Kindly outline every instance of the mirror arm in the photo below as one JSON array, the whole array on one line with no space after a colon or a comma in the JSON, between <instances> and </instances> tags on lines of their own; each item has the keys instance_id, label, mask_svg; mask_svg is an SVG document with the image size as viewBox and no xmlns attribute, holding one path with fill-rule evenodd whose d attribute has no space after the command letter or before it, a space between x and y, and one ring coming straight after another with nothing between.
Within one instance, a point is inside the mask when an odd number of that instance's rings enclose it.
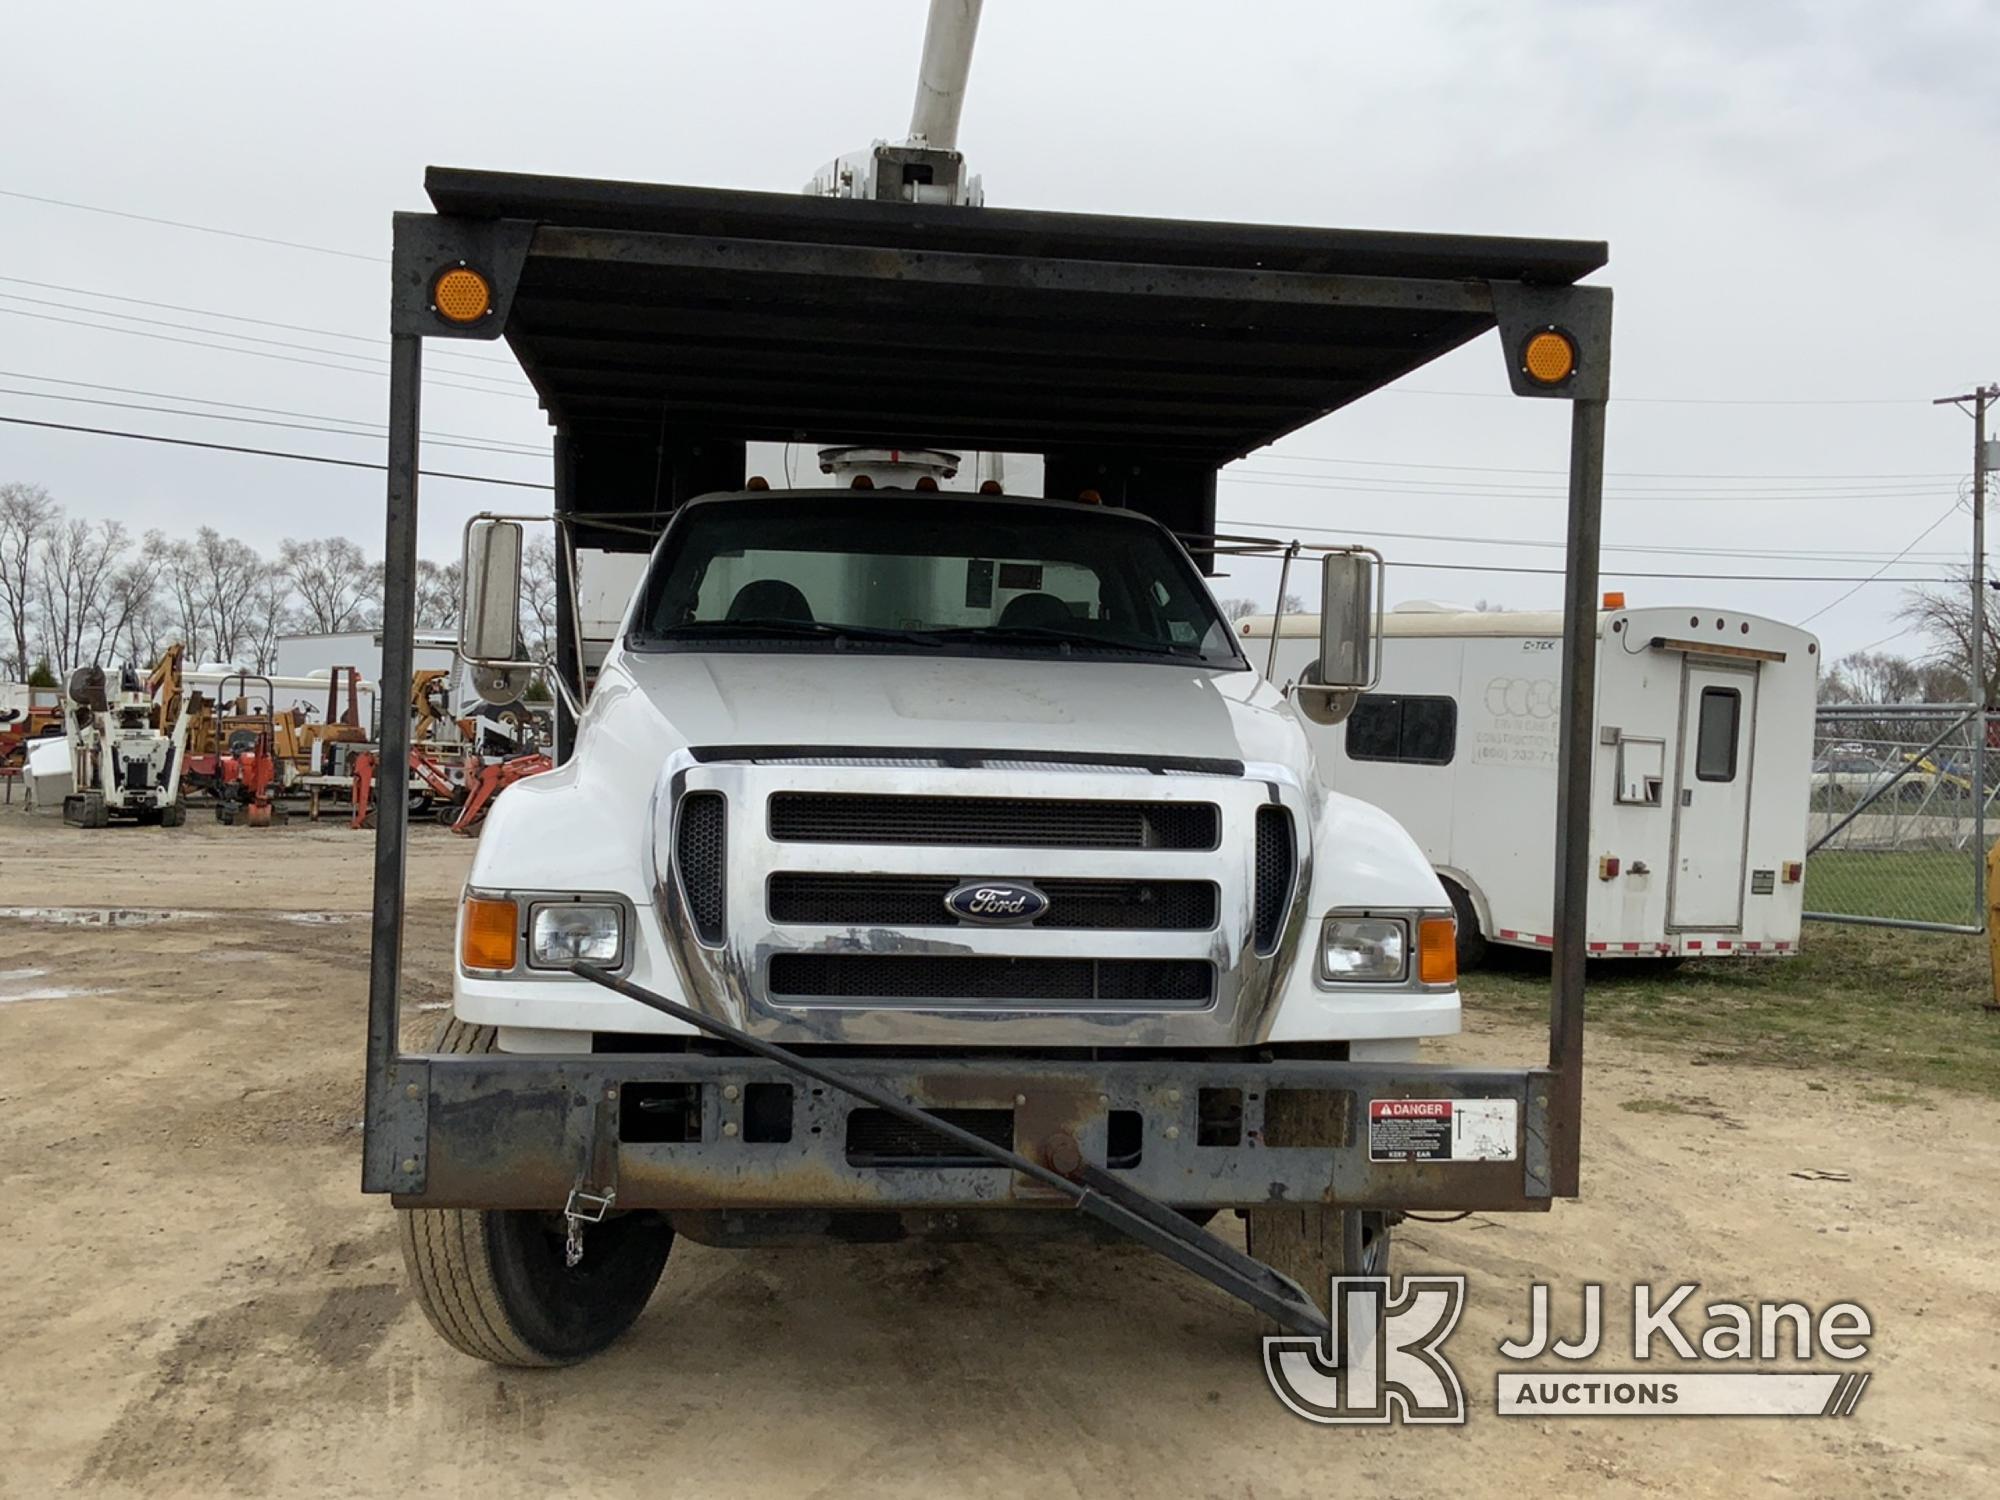
<instances>
[{"instance_id":1,"label":"mirror arm","mask_svg":"<svg viewBox=\"0 0 2000 1500\"><path fill-rule=\"evenodd\" d=\"M1265 674L1267 681L1275 681L1279 647L1290 571L1293 560L1301 551L1301 544L1295 538L1285 549L1283 557Z\"/></svg>"},{"instance_id":2,"label":"mirror arm","mask_svg":"<svg viewBox=\"0 0 2000 1500\"><path fill-rule=\"evenodd\" d=\"M574 720L581 717L583 707L559 669L554 654L550 652L539 664L541 671Z\"/></svg>"}]
</instances>

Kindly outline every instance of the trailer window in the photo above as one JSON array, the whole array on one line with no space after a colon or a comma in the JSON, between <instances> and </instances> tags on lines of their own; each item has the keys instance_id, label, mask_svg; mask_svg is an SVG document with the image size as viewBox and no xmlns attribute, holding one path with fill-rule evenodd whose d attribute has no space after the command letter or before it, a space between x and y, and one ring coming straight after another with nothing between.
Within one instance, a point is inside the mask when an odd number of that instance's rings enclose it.
<instances>
[{"instance_id":1,"label":"trailer window","mask_svg":"<svg viewBox=\"0 0 2000 1500\"><path fill-rule=\"evenodd\" d=\"M1444 696L1365 694L1361 696L1346 724L1346 754L1353 760L1386 761L1433 765L1448 765L1455 755L1457 706L1454 699Z\"/></svg>"},{"instance_id":2,"label":"trailer window","mask_svg":"<svg viewBox=\"0 0 2000 1500\"><path fill-rule=\"evenodd\" d=\"M1729 782L1735 778L1737 769L1737 750L1741 697L1739 691L1731 688L1705 687L1701 693L1697 734L1696 774L1699 780L1714 782Z\"/></svg>"}]
</instances>

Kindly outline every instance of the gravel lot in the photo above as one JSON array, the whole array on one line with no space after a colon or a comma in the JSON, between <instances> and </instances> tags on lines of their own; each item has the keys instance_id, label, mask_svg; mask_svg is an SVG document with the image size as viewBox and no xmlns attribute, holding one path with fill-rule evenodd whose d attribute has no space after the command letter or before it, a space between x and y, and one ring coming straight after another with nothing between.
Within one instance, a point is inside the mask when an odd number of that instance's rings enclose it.
<instances>
[{"instance_id":1,"label":"gravel lot","mask_svg":"<svg viewBox=\"0 0 2000 1500\"><path fill-rule=\"evenodd\" d=\"M1399 1232L1400 1269L1468 1272L1472 1305L1450 1348L1475 1405L1463 1429L1316 1429L1282 1411L1262 1378L1251 1317L1201 1283L1144 1254L1068 1248L868 1247L728 1253L682 1242L637 1333L594 1364L560 1372L496 1372L442 1346L406 1296L389 1206L358 1192L370 839L336 826L222 830L197 811L186 828L85 831L0 809L0 1178L12 1223L0 1246L0 1409L8 1414L0 1493L646 1494L1431 1495L1627 1492L1667 1495L1968 1495L2000 1491L1996 1160L2000 1103L1922 1088L1911 1102L1870 1100L1867 1079L1708 1061L1686 1047L1594 1038L1582 1199L1546 1214L1409 1225ZM1849 1420L1517 1420L1492 1413L1497 1340L1525 1328L1526 1284L1540 1276L1567 1286L1600 1280L1617 1307L1634 1281L1697 1281L1714 1297L1862 1301L1877 1321L1868 1396ZM413 845L409 1007L426 1030L447 1002L451 907L471 846L427 827ZM1530 1060L1541 1040L1529 1026L1480 1014L1475 991L1468 1034L1437 1054L1502 1063Z\"/></svg>"}]
</instances>

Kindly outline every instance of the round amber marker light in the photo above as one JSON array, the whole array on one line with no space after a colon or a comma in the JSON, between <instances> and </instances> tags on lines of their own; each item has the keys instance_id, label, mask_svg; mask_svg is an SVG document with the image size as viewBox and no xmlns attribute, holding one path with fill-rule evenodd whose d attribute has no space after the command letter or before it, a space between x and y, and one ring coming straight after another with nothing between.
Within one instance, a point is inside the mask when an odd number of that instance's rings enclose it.
<instances>
[{"instance_id":1,"label":"round amber marker light","mask_svg":"<svg viewBox=\"0 0 2000 1500\"><path fill-rule=\"evenodd\" d=\"M443 318L454 323L467 324L484 317L491 308L491 290L484 277L467 267L459 266L447 270L438 277L433 286L432 299L436 310Z\"/></svg>"},{"instance_id":2,"label":"round amber marker light","mask_svg":"<svg viewBox=\"0 0 2000 1500\"><path fill-rule=\"evenodd\" d=\"M1554 329L1546 329L1536 333L1528 340L1523 353L1523 366L1529 376L1539 383L1552 385L1564 381L1574 372L1576 361L1575 347L1568 336Z\"/></svg>"}]
</instances>

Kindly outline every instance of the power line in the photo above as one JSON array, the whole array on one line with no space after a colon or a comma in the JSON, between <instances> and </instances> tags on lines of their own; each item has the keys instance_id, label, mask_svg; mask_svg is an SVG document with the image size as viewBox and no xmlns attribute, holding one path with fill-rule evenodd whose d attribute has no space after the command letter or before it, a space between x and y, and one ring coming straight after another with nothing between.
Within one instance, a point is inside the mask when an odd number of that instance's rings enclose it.
<instances>
[{"instance_id":1,"label":"power line","mask_svg":"<svg viewBox=\"0 0 2000 1500\"><path fill-rule=\"evenodd\" d=\"M375 336L355 334L119 295L64 287L12 277L0 276L2 282L73 292L80 295L210 318L241 322L256 326L305 333L381 347L382 340ZM120 318L139 323L291 348L307 347L283 341L260 339L254 336L157 319L112 310L0 291L6 300L109 318ZM433 351L433 357L447 357L517 368L514 361L494 356L443 349ZM335 353L339 352L319 350L313 352Z\"/></svg>"},{"instance_id":2,"label":"power line","mask_svg":"<svg viewBox=\"0 0 2000 1500\"><path fill-rule=\"evenodd\" d=\"M383 472L387 464L261 448L0 415L0 423L176 446ZM1855 582L1860 585L1878 580L1880 574L1857 580L1850 575L1762 575L1691 573L1605 569L1607 576L1622 578L1746 582ZM1414 570L1462 571L1564 577L1565 569L1397 560L1394 566ZM420 469L419 474L428 477L552 492L553 484L501 478L495 476ZM1238 524L1272 530L1302 532L1325 535L1349 534L1326 528L1247 520ZM1900 584L1953 581L1948 579L1905 578L1889 580Z\"/></svg>"},{"instance_id":3,"label":"power line","mask_svg":"<svg viewBox=\"0 0 2000 1500\"><path fill-rule=\"evenodd\" d=\"M1957 513L1958 505L1956 501L1948 510L1921 532L1899 553L1874 574L1858 582L1851 588L1829 603L1804 618L1799 624L1804 625L1824 614L1849 598L1868 582L1875 581L1884 572ZM1926 580L1946 583L1952 580Z\"/></svg>"},{"instance_id":4,"label":"power line","mask_svg":"<svg viewBox=\"0 0 2000 1500\"><path fill-rule=\"evenodd\" d=\"M1222 482L1257 487L1274 487L1338 493L1364 493L1411 498L1419 495L1484 501L1513 500L1562 502L1566 494L1560 490L1448 488L1437 487L1395 488L1382 483L1351 481L1344 476L1323 479L1301 476L1295 479L1239 475L1223 472L1218 477ZM1898 500L1937 494L1939 485L1835 493L1760 493L1756 492L1641 494L1609 490L1608 498L1644 503L1660 501L1695 504L1756 502L1767 503L1802 502L1828 503L1861 500Z\"/></svg>"},{"instance_id":5,"label":"power line","mask_svg":"<svg viewBox=\"0 0 2000 1500\"><path fill-rule=\"evenodd\" d=\"M369 369L259 350L242 348L137 329L114 327L41 313L33 313L11 308L0 308L0 314L87 328L95 330L247 356L382 378L388 374L386 369ZM523 392L498 388L466 385L425 376L425 383L439 387L517 399ZM333 354L333 358L360 359L364 356ZM482 379L487 377L466 376L470 379ZM329 354L333 351L314 351Z\"/></svg>"},{"instance_id":6,"label":"power line","mask_svg":"<svg viewBox=\"0 0 2000 1500\"><path fill-rule=\"evenodd\" d=\"M1745 498L1813 499L1822 496L1839 500L1851 494L1934 494L1940 485L1962 477L1958 473L1929 480L1834 480L1817 484L1761 484L1694 482L1677 486L1657 484L1607 484L1605 494L1710 500L1741 500ZM1403 490L1433 490L1443 485L1507 496L1564 499L1569 484L1541 484L1532 480L1433 480L1429 478L1375 478L1366 474L1327 474L1258 468L1249 472L1225 469L1221 477L1235 484L1275 484L1280 480L1303 480L1312 484L1333 484L1391 492Z\"/></svg>"},{"instance_id":7,"label":"power line","mask_svg":"<svg viewBox=\"0 0 2000 1500\"><path fill-rule=\"evenodd\" d=\"M0 196L47 205L263 244L350 259L387 264L389 257L281 239L239 231L81 203L0 188Z\"/></svg>"},{"instance_id":8,"label":"power line","mask_svg":"<svg viewBox=\"0 0 2000 1500\"><path fill-rule=\"evenodd\" d=\"M296 250L382 264L390 264L390 257L300 242L17 191L0 188L0 196L52 206ZM1609 399L1622 403L1733 406L1864 406L1929 404L1920 398L1752 398L1646 396L1614 396ZM1390 393L1434 397L1515 400L1511 393L1488 391L1459 391L1393 386L1383 388Z\"/></svg>"},{"instance_id":9,"label":"power line","mask_svg":"<svg viewBox=\"0 0 2000 1500\"><path fill-rule=\"evenodd\" d=\"M0 423L232 453L313 463L330 466L387 472L387 464L289 451L258 448L152 434L52 422L0 414ZM418 469L421 476L516 488L553 491L553 484L457 472Z\"/></svg>"},{"instance_id":10,"label":"power line","mask_svg":"<svg viewBox=\"0 0 2000 1500\"><path fill-rule=\"evenodd\" d=\"M1668 579L1725 582L1872 582L1873 577L1856 580L1854 575L1804 575L1794 574L1760 575L1634 571L1620 568L1603 568L1605 575L1626 578ZM1398 557L1389 560L1397 568L1482 572L1564 577L1566 569L1480 564L1412 561ZM1289 532L1343 537L1357 534L1346 529L1296 525L1288 522L1243 519L1232 524L1280 534ZM1950 582L1946 579L1904 577L1884 581L1900 584ZM1439 537L1433 540L1448 541L1455 539Z\"/></svg>"},{"instance_id":11,"label":"power line","mask_svg":"<svg viewBox=\"0 0 2000 1500\"><path fill-rule=\"evenodd\" d=\"M386 435L386 424L330 415L134 388L0 369L0 378L22 379L40 383L129 395L280 416L297 417L315 421L369 427L378 435ZM492 452L512 451L521 455L540 458L550 456L547 445L517 443L487 435L458 433L439 429L427 429L426 438L433 436L462 439L475 443L493 445Z\"/></svg>"},{"instance_id":12,"label":"power line","mask_svg":"<svg viewBox=\"0 0 2000 1500\"><path fill-rule=\"evenodd\" d=\"M96 317L110 318L252 343L378 365L387 368L390 362L386 356L331 350L284 340L277 340L117 312L23 297L16 294L0 293L0 299L29 303L40 306L55 307ZM77 325L121 333L135 333L139 331L110 325L84 323ZM12 307L0 307L0 312L25 317L47 317L43 314L29 314ZM472 356L486 362L504 365L512 370L519 370L512 362L484 356ZM503 384L499 377L488 377L474 373L462 372L465 379L488 380ZM212 347L228 349L233 346L221 345ZM337 337L355 337L359 336L331 335ZM50 319L71 322L76 320Z\"/></svg>"},{"instance_id":13,"label":"power line","mask_svg":"<svg viewBox=\"0 0 2000 1500\"><path fill-rule=\"evenodd\" d=\"M1955 471L1900 473L1844 474L1700 473L1683 471L1605 471L1606 478L1694 479L1705 480L1892 480L1957 479L1963 476ZM1244 462L1289 461L1325 464L1481 473L1567 475L1566 469L1446 464L1359 459L1263 450Z\"/></svg>"},{"instance_id":14,"label":"power line","mask_svg":"<svg viewBox=\"0 0 2000 1500\"><path fill-rule=\"evenodd\" d=\"M306 422L284 421L214 412L191 411L148 403L116 401L98 397L83 397L0 386L0 394L46 400L290 430L317 432L381 442L386 440L386 429L362 430ZM473 442L452 441L439 434L425 436L424 441L429 445L515 457L528 455L509 449ZM548 457L546 451L536 456Z\"/></svg>"},{"instance_id":15,"label":"power line","mask_svg":"<svg viewBox=\"0 0 2000 1500\"><path fill-rule=\"evenodd\" d=\"M1614 396L1608 398L1615 403L1720 406L1794 406L1799 407L1929 405L1921 398L1747 398L1712 397ZM1519 399L1508 392L1444 390L1390 385L1381 389L1386 393L1438 397L1508 400Z\"/></svg>"},{"instance_id":16,"label":"power line","mask_svg":"<svg viewBox=\"0 0 2000 1500\"><path fill-rule=\"evenodd\" d=\"M1879 553L1820 552L1779 549L1680 547L1664 544L1622 544L1607 542L1600 545L1600 551L1744 559L1852 561L1862 563L1885 561ZM1470 545L1565 550L1564 541L1511 537L1472 536L1348 527L1337 528L1340 535L1419 541L1447 541ZM1283 528L1285 523L1250 523ZM1904 553L1886 561L1900 561Z\"/></svg>"}]
</instances>

